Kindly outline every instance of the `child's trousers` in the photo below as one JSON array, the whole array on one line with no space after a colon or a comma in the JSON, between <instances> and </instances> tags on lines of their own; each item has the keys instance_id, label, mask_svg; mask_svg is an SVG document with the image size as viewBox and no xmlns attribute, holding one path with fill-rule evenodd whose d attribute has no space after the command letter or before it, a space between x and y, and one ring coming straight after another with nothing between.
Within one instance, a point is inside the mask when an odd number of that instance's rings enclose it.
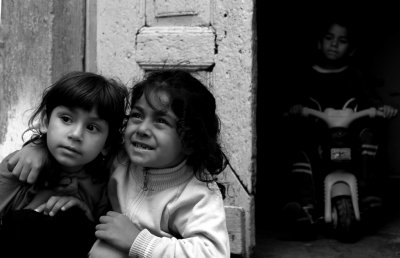
<instances>
[{"instance_id":1,"label":"child's trousers","mask_svg":"<svg viewBox=\"0 0 400 258\"><path fill-rule=\"evenodd\" d=\"M51 257L87 257L89 251L95 240L95 224L87 219L83 211L77 208L72 208L66 211L60 211L53 217L28 209L9 212L2 220L2 225L0 231L1 248L0 253L0 257L40 257L44 258Z\"/></svg>"}]
</instances>

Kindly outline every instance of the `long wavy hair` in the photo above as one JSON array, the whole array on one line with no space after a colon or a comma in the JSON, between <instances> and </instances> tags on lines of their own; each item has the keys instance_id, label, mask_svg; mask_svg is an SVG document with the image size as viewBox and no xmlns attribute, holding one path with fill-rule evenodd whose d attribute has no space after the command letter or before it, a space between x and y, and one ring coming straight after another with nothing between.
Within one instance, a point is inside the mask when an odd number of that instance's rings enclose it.
<instances>
[{"instance_id":1,"label":"long wavy hair","mask_svg":"<svg viewBox=\"0 0 400 258\"><path fill-rule=\"evenodd\" d=\"M187 71L179 70L163 70L150 73L144 80L133 86L131 93L131 107L143 96L154 110L160 109L170 108L177 117L177 132L180 137L182 144L187 155L187 159L186 163L194 169L196 177L200 180L206 182L216 181L216 175L220 174L226 167L229 162L221 147L219 140L220 130L220 121L216 111L216 102L214 97L207 87ZM153 96L160 92L166 93L169 97L169 103L159 101Z\"/></svg>"}]
</instances>

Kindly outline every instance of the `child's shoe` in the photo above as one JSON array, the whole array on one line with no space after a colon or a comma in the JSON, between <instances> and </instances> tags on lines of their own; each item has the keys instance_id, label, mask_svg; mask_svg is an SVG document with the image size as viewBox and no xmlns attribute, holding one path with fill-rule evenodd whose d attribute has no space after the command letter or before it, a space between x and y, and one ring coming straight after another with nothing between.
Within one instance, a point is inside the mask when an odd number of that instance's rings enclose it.
<instances>
[{"instance_id":1,"label":"child's shoe","mask_svg":"<svg viewBox=\"0 0 400 258\"><path fill-rule=\"evenodd\" d=\"M317 237L315 226L315 215L314 206L310 204L311 205L302 206L296 202L290 202L284 206L283 211L283 217L285 225L284 225L291 236L290 238L293 240L297 240L306 241L313 240Z\"/></svg>"}]
</instances>

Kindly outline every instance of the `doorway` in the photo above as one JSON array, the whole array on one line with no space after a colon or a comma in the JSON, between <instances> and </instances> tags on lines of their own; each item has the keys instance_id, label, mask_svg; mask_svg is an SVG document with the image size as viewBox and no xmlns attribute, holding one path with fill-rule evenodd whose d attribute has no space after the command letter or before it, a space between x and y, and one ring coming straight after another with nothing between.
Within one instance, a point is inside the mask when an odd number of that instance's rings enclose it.
<instances>
[{"instance_id":1,"label":"doorway","mask_svg":"<svg viewBox=\"0 0 400 258\"><path fill-rule=\"evenodd\" d=\"M285 185L284 174L288 172L286 130L283 126L282 117L286 107L285 100L295 87L302 87L295 82L305 65L309 64L314 42L312 38L315 29L318 24L318 20L330 11L340 11L340 9L331 10L331 3L322 3L314 6L278 4L272 4L265 1L257 0L258 70L257 111L257 177L255 202L256 206L256 228L258 232L271 229L276 225L279 218L279 213L285 194L283 187ZM400 105L400 75L394 72L400 65L400 26L399 19L391 10L389 6L378 5L370 6L365 5L351 6L347 5L348 11L359 25L360 31L364 40L359 50L358 57L359 61L376 76L385 78L385 83L378 91L385 102L399 109ZM400 116L389 122L385 136L385 144L382 150L385 154L383 170L388 174L388 178L399 178L400 165L397 158L400 154L400 137L398 133L400 125ZM282 83L289 79L290 83Z\"/></svg>"}]
</instances>

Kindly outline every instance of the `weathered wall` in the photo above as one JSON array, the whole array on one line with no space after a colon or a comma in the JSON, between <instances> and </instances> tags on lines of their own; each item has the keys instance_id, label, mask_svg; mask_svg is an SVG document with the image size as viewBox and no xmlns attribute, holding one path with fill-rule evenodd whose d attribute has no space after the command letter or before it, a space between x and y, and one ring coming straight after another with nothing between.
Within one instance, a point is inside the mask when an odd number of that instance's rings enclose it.
<instances>
[{"instance_id":1,"label":"weathered wall","mask_svg":"<svg viewBox=\"0 0 400 258\"><path fill-rule=\"evenodd\" d=\"M3 37L4 45L1 51L0 70L1 82L0 103L1 107L0 124L0 158L2 158L11 151L20 148L22 142L21 135L26 127L28 114L27 111L35 105L40 98L40 93L45 85L49 85L51 81L51 46L52 42L51 29L53 18L51 14L52 2L44 0L42 1L3 1L3 10L1 29L6 36Z\"/></svg>"},{"instance_id":2,"label":"weathered wall","mask_svg":"<svg viewBox=\"0 0 400 258\"><path fill-rule=\"evenodd\" d=\"M229 178L228 182L233 182L228 189L228 194L233 198L225 200L227 204L243 207L246 212L247 245L251 246L255 245L255 236L256 232L254 213L254 190L256 173L255 164L257 155L256 148L255 112L256 84L255 78L257 74L254 61L256 54L254 46L256 33L254 25L254 1L241 1L232 0L228 1L215 1L214 27L216 32L217 51L215 55L214 80L214 92L218 105L218 110L222 123L222 138L237 174L238 178ZM229 173L233 177L235 173Z\"/></svg>"},{"instance_id":3,"label":"weathered wall","mask_svg":"<svg viewBox=\"0 0 400 258\"><path fill-rule=\"evenodd\" d=\"M27 120L33 108L40 100L43 89L51 84L55 78L66 71L83 69L83 63L84 0L75 1L39 0L31 1L18 0L14 1L2 1L2 12L0 30L0 159L4 158L10 152L20 148L22 143L21 135L27 127Z\"/></svg>"},{"instance_id":4,"label":"weathered wall","mask_svg":"<svg viewBox=\"0 0 400 258\"><path fill-rule=\"evenodd\" d=\"M255 243L254 211L253 196L255 178L256 136L254 123L255 119L254 105L256 83L255 79L254 44L255 39L254 20L254 0L239 1L235 0L170 1L146 0L137 1L123 0L107 0L93 1L93 5L97 5L96 26L94 35L97 50L93 58L95 62L88 60L90 64L97 63L96 67L97 71L109 76L116 76L129 84L141 78L146 71L177 65L200 72L201 79L210 86L217 100L217 107L222 123L222 142L236 172L228 171L222 179L229 184L226 201L227 205L243 207L246 213L246 245L251 248Z\"/></svg>"}]
</instances>

